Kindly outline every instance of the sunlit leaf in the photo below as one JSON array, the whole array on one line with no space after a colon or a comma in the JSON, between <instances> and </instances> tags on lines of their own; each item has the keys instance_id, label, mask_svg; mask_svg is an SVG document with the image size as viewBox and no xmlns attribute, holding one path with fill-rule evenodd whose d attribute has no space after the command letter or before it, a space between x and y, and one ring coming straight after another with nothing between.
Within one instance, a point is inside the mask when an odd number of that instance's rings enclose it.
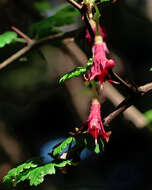
<instances>
[{"instance_id":1,"label":"sunlit leaf","mask_svg":"<svg viewBox=\"0 0 152 190\"><path fill-rule=\"evenodd\" d=\"M80 76L87 72L90 68L91 64L92 65L93 60L91 57L88 61L87 66L85 67L77 67L71 71L64 75L60 78L59 83L64 82L66 80L71 79L71 78Z\"/></svg>"},{"instance_id":2,"label":"sunlit leaf","mask_svg":"<svg viewBox=\"0 0 152 190\"><path fill-rule=\"evenodd\" d=\"M94 150L96 154L99 154L100 152L100 148L98 142L95 146L95 149Z\"/></svg>"},{"instance_id":3,"label":"sunlit leaf","mask_svg":"<svg viewBox=\"0 0 152 190\"><path fill-rule=\"evenodd\" d=\"M74 142L74 138L72 137L70 137L68 138L62 142L56 147L54 148L52 154L54 155L52 156L60 155L58 154L62 153L63 150L71 143L72 143L73 140Z\"/></svg>"},{"instance_id":4,"label":"sunlit leaf","mask_svg":"<svg viewBox=\"0 0 152 190\"><path fill-rule=\"evenodd\" d=\"M70 79L74 77L77 77L83 74L87 71L87 68L85 67L78 67L74 69L60 78L59 83L64 82L66 80Z\"/></svg>"},{"instance_id":5,"label":"sunlit leaf","mask_svg":"<svg viewBox=\"0 0 152 190\"><path fill-rule=\"evenodd\" d=\"M4 47L4 46L13 42L17 37L17 33L9 31L10 32L6 32L0 35L0 48Z\"/></svg>"},{"instance_id":6,"label":"sunlit leaf","mask_svg":"<svg viewBox=\"0 0 152 190\"><path fill-rule=\"evenodd\" d=\"M8 176L5 176L3 180L3 184L7 185L7 187L11 187L15 186L19 183L26 180L29 180L31 186L36 186L43 182L46 175L52 175L56 173L56 169L54 168L61 168L66 166L67 165L71 165L71 161L70 160L66 160L58 163L51 163L39 166L34 164L34 165L30 162L28 162L28 161L24 163L24 168L23 168L23 164L19 166L18 167L11 170L10 171L7 175ZM15 169L17 172L14 173ZM19 167L22 168L22 169L19 169ZM30 163L32 164L29 164Z\"/></svg>"},{"instance_id":7,"label":"sunlit leaf","mask_svg":"<svg viewBox=\"0 0 152 190\"><path fill-rule=\"evenodd\" d=\"M144 113L144 115L150 123L151 121L152 123L152 109L149 110Z\"/></svg>"},{"instance_id":8,"label":"sunlit leaf","mask_svg":"<svg viewBox=\"0 0 152 190\"><path fill-rule=\"evenodd\" d=\"M10 186L14 184L14 185L16 184L16 180L19 175L23 172L32 168L38 167L37 166L41 163L42 163L43 159L41 158L33 158L31 159L26 161L25 163L21 164L15 168L11 169L8 173L3 179L3 183L7 186L9 187Z\"/></svg>"}]
</instances>

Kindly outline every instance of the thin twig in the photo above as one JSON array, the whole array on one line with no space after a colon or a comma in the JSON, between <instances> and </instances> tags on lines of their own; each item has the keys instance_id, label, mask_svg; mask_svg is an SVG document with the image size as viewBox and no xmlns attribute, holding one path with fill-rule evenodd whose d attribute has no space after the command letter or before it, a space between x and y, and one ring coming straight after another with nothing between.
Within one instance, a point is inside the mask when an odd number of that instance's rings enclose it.
<instances>
[{"instance_id":1,"label":"thin twig","mask_svg":"<svg viewBox=\"0 0 152 190\"><path fill-rule=\"evenodd\" d=\"M29 44L23 48L11 56L0 64L0 69L2 69L11 63L19 58L30 50L34 44L32 45L33 44Z\"/></svg>"},{"instance_id":2,"label":"thin twig","mask_svg":"<svg viewBox=\"0 0 152 190\"><path fill-rule=\"evenodd\" d=\"M67 0L67 2L69 2L71 4L80 11L81 11L82 7L82 5L81 5L74 0Z\"/></svg>"},{"instance_id":3,"label":"thin twig","mask_svg":"<svg viewBox=\"0 0 152 190\"><path fill-rule=\"evenodd\" d=\"M132 94L128 99L128 97L119 104L115 110L106 117L104 119L104 125L107 125L121 113L123 112L129 107L133 104L133 103L132 99L133 101L136 95L137 98L137 96L138 95L138 97L140 97L151 91L152 91L152 82L148 83L142 86L138 87L138 92L140 92L140 94L133 93L135 94Z\"/></svg>"},{"instance_id":4,"label":"thin twig","mask_svg":"<svg viewBox=\"0 0 152 190\"><path fill-rule=\"evenodd\" d=\"M149 83L148 83L144 85L139 87L138 90L139 91L144 95L146 93L150 92L152 89L152 82L151 82Z\"/></svg>"},{"instance_id":5,"label":"thin twig","mask_svg":"<svg viewBox=\"0 0 152 190\"><path fill-rule=\"evenodd\" d=\"M104 123L105 125L109 124L112 120L125 110L124 115L127 119L133 122L135 126L141 128L147 124L147 121L143 114L136 108L135 107L128 104L130 100L127 99L127 102L126 99L124 104L123 100L126 98L120 94L118 90L117 90L111 85L107 82L109 84L105 84L103 94L103 96L105 92L105 97L109 99L116 107L119 104L119 105L120 106L116 108L115 111L108 115L104 120L105 121ZM87 58L85 54L80 49L73 40L65 39L63 41L64 46L69 54L72 58L72 60L75 59L78 63L79 66L82 65L84 66L88 59ZM137 97L139 97L148 92L152 89L152 83L148 83L148 84L139 87L134 93L131 90L130 96L135 93L135 94L138 93ZM114 89L117 93L113 94L115 93L111 90ZM137 122L137 117L140 117L140 121L139 122L139 118ZM127 110L126 110L129 106L130 108ZM123 103L120 104L118 103L123 102ZM129 86L128 90L130 88Z\"/></svg>"},{"instance_id":6,"label":"thin twig","mask_svg":"<svg viewBox=\"0 0 152 190\"><path fill-rule=\"evenodd\" d=\"M10 27L17 33L25 39L27 43L33 43L33 40L30 38L20 30L14 26Z\"/></svg>"},{"instance_id":7,"label":"thin twig","mask_svg":"<svg viewBox=\"0 0 152 190\"><path fill-rule=\"evenodd\" d=\"M17 52L15 53L11 56L1 63L0 64L0 69L2 69L8 65L22 56L29 51L35 46L43 43L49 40L52 40L59 37L63 36L63 33L58 33L60 34L57 34L49 36L42 38L39 40L32 40L31 38L29 42L28 40L27 46L26 46ZM22 36L23 38L23 35Z\"/></svg>"}]
</instances>

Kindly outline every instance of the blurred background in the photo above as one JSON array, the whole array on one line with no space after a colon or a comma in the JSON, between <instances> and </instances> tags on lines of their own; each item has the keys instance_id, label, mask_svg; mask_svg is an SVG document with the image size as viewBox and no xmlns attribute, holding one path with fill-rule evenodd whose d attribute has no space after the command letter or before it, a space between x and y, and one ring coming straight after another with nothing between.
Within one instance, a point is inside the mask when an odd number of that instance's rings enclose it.
<instances>
[{"instance_id":1,"label":"blurred background","mask_svg":"<svg viewBox=\"0 0 152 190\"><path fill-rule=\"evenodd\" d=\"M75 36L76 42L65 40L60 44L55 41L47 42L34 48L20 59L12 63L0 71L0 181L10 168L11 168L31 157L40 156L45 156L45 163L52 159L46 154L51 151L52 146L68 136L68 133L78 127L86 120L89 111L90 93L84 88L82 79L73 79L60 86L58 82L59 78L77 64L82 64L86 57L82 52L90 54L90 50L84 38L85 33L85 29L78 16L73 25L62 28L71 38L71 34ZM28 187L28 183L19 184L15 189L23 190L25 189L32 190L36 189L43 190L114 190L152 190L151 176L152 144L152 136L151 125L137 125L139 118L148 116L144 113L149 113L149 118L152 117L151 111L152 107L151 94L136 100L134 104L141 115L134 122L122 115L113 120L110 126L112 133L110 141L105 148L105 152L100 155L86 152L82 155L82 160L78 167L71 170L66 174L59 174L52 176L47 176L43 184L38 187ZM107 44L111 52L111 56L116 60L116 71L125 79L134 81L138 85L143 85L146 83L151 82L152 74L149 70L152 66L151 56L152 46L152 0L119 0L114 4L102 7L102 13L101 24L106 28L108 36L107 40ZM0 33L11 30L10 26L16 26L21 30L28 34L28 29L30 25L50 16L54 14L56 10L66 2L62 0L24 0L20 1L14 0L0 0ZM13 44L0 49L0 61L3 61L22 47L20 44ZM106 116L114 110L114 105L108 97L103 99L102 116ZM124 89L117 87L120 92L126 97L127 93Z\"/></svg>"}]
</instances>

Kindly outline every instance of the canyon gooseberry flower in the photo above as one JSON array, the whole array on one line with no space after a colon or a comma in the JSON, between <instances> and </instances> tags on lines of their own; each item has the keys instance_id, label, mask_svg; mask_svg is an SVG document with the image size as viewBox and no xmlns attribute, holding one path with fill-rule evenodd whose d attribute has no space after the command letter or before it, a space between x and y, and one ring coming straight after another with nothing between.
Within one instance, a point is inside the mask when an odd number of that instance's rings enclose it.
<instances>
[{"instance_id":1,"label":"canyon gooseberry flower","mask_svg":"<svg viewBox=\"0 0 152 190\"><path fill-rule=\"evenodd\" d=\"M88 133L92 135L95 140L95 144L97 144L97 142L98 136L99 136L107 142L109 141L109 138L111 134L111 131L107 132L105 130L103 126L103 125L100 112L100 104L97 99L94 99L92 103L90 112L89 116L87 120L84 124L84 125L80 130L84 127L87 126L88 128Z\"/></svg>"},{"instance_id":2,"label":"canyon gooseberry flower","mask_svg":"<svg viewBox=\"0 0 152 190\"><path fill-rule=\"evenodd\" d=\"M115 84L115 81L111 80L108 72L108 69L112 69L114 67L115 63L112 59L107 59L106 54L104 48L104 44L102 43L97 43L92 47L93 57L93 63L90 70L87 75L84 75L85 80L88 81L95 80L99 81L99 83L102 90L103 86L103 82L107 79L111 82L114 82Z\"/></svg>"}]
</instances>

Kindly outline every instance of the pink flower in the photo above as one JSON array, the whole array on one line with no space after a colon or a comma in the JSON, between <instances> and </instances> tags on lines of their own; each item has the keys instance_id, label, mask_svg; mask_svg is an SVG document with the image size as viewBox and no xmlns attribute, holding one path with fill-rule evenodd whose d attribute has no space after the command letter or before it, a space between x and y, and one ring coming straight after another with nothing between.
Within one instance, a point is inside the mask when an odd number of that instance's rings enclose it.
<instances>
[{"instance_id":1,"label":"pink flower","mask_svg":"<svg viewBox=\"0 0 152 190\"><path fill-rule=\"evenodd\" d=\"M97 99L93 100L91 107L91 110L88 118L83 127L80 128L80 130L87 125L88 127L88 133L92 135L95 140L95 144L97 144L97 142L98 136L102 136L100 137L105 140L107 143L109 140L109 138L111 134L111 131L107 132L105 132L102 121L100 113L100 104Z\"/></svg>"},{"instance_id":2,"label":"pink flower","mask_svg":"<svg viewBox=\"0 0 152 190\"><path fill-rule=\"evenodd\" d=\"M85 80L88 81L95 80L99 81L99 83L102 90L103 86L103 82L107 79L111 82L114 82L115 84L115 81L112 81L110 78L108 71L108 69L112 69L114 67L115 63L112 59L107 59L104 47L104 43L97 43L92 47L92 51L94 56L93 57L93 63L89 72L87 75L88 76L84 75Z\"/></svg>"}]
</instances>

